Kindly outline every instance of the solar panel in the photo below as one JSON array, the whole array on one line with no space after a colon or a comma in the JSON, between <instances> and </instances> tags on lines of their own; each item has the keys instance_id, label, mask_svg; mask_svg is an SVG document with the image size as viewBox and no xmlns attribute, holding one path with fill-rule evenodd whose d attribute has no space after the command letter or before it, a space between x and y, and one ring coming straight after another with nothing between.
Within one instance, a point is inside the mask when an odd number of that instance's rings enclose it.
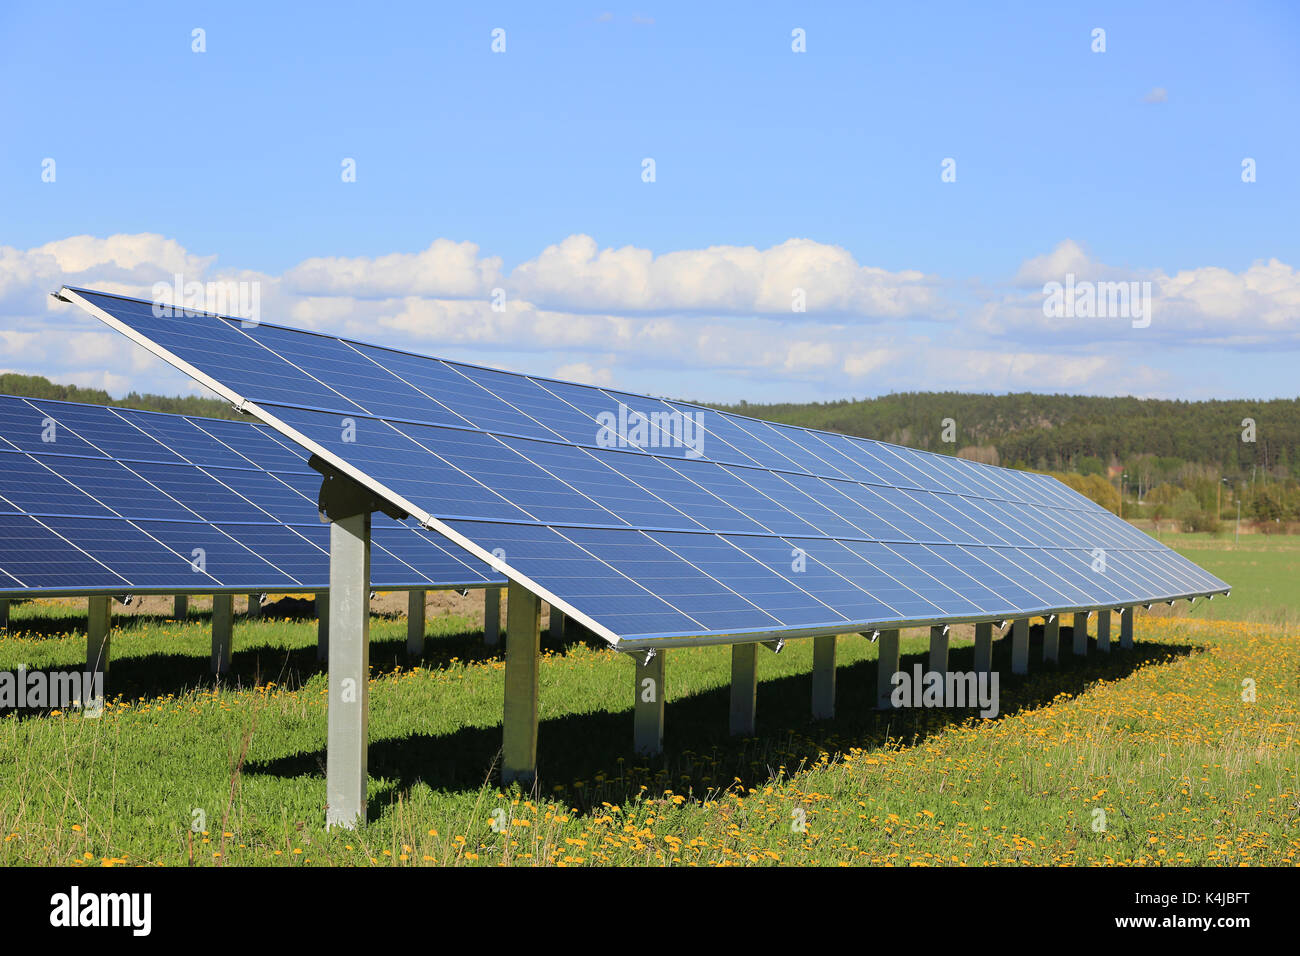
<instances>
[{"instance_id":1,"label":"solar panel","mask_svg":"<svg viewBox=\"0 0 1300 956\"><path fill-rule=\"evenodd\" d=\"M0 396L0 595L240 591L319 591L328 588L328 527L319 522L315 500L322 476L308 467L305 453L260 425L63 402ZM502 583L502 576L438 536L377 514L373 524L372 578L377 587L418 590Z\"/></svg>"},{"instance_id":2,"label":"solar panel","mask_svg":"<svg viewBox=\"0 0 1300 956\"><path fill-rule=\"evenodd\" d=\"M703 407L445 361L321 334L206 315L155 316L151 303L65 287L61 293L392 503L624 649L670 645L681 641L730 642L944 622L983 621L1227 592L1228 585L1052 478L854 437L770 423Z\"/></svg>"}]
</instances>

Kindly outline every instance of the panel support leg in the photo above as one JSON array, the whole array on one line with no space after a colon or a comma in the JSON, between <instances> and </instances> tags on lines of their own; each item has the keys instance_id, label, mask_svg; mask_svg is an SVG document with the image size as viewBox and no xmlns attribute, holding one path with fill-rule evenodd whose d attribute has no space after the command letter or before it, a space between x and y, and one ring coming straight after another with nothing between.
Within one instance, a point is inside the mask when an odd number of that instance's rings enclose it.
<instances>
[{"instance_id":1,"label":"panel support leg","mask_svg":"<svg viewBox=\"0 0 1300 956\"><path fill-rule=\"evenodd\" d=\"M877 684L877 709L885 710L894 707L891 700L894 687L892 680L900 665L900 631L896 629L881 630L877 642L878 665Z\"/></svg>"},{"instance_id":2,"label":"panel support leg","mask_svg":"<svg viewBox=\"0 0 1300 956\"><path fill-rule=\"evenodd\" d=\"M1059 658L1060 634L1060 615L1051 615L1049 619L1045 619L1044 629L1043 658L1044 662L1056 663Z\"/></svg>"},{"instance_id":3,"label":"panel support leg","mask_svg":"<svg viewBox=\"0 0 1300 956\"><path fill-rule=\"evenodd\" d=\"M495 646L499 644L500 634L501 587L489 587L484 589L484 641L487 646Z\"/></svg>"},{"instance_id":4,"label":"panel support leg","mask_svg":"<svg viewBox=\"0 0 1300 956\"><path fill-rule=\"evenodd\" d=\"M318 635L317 658L320 663L328 661L329 641L329 598L328 591L315 595L315 606L318 622Z\"/></svg>"},{"instance_id":5,"label":"panel support leg","mask_svg":"<svg viewBox=\"0 0 1300 956\"><path fill-rule=\"evenodd\" d=\"M732 736L754 736L756 719L757 665L758 643L732 645L732 656L729 731Z\"/></svg>"},{"instance_id":6,"label":"panel support leg","mask_svg":"<svg viewBox=\"0 0 1300 956\"><path fill-rule=\"evenodd\" d=\"M1098 612L1097 633L1097 650L1103 653L1109 653L1110 649L1110 637L1111 611L1108 607Z\"/></svg>"},{"instance_id":7,"label":"panel support leg","mask_svg":"<svg viewBox=\"0 0 1300 956\"><path fill-rule=\"evenodd\" d=\"M813 650L812 694L812 718L817 719L832 719L835 714L836 680L836 647L837 637L833 635L814 637Z\"/></svg>"},{"instance_id":8,"label":"panel support leg","mask_svg":"<svg viewBox=\"0 0 1300 956\"><path fill-rule=\"evenodd\" d=\"M1120 642L1121 649L1132 649L1134 644L1133 629L1133 619L1134 607L1124 607L1121 613Z\"/></svg>"},{"instance_id":9,"label":"panel support leg","mask_svg":"<svg viewBox=\"0 0 1300 956\"><path fill-rule=\"evenodd\" d=\"M948 671L949 645L949 629L942 625L930 627L929 670L943 674Z\"/></svg>"},{"instance_id":10,"label":"panel support leg","mask_svg":"<svg viewBox=\"0 0 1300 956\"><path fill-rule=\"evenodd\" d=\"M423 657L424 651L426 620L426 592L422 590L413 590L408 592L408 629L406 650L408 658L414 661L418 661Z\"/></svg>"},{"instance_id":11,"label":"panel support leg","mask_svg":"<svg viewBox=\"0 0 1300 956\"><path fill-rule=\"evenodd\" d=\"M1027 674L1029 667L1029 622L1027 618L1013 620L1012 629L1012 674Z\"/></svg>"},{"instance_id":12,"label":"panel support leg","mask_svg":"<svg viewBox=\"0 0 1300 956\"><path fill-rule=\"evenodd\" d=\"M111 619L111 598L106 596L91 596L88 600L87 645L87 661L86 670L94 674L101 674L106 682L109 671Z\"/></svg>"},{"instance_id":13,"label":"panel support leg","mask_svg":"<svg viewBox=\"0 0 1300 956\"><path fill-rule=\"evenodd\" d=\"M233 639L233 594L214 594L211 621L212 626L210 672L217 675L225 675L230 672L232 661Z\"/></svg>"},{"instance_id":14,"label":"panel support leg","mask_svg":"<svg viewBox=\"0 0 1300 956\"><path fill-rule=\"evenodd\" d=\"M9 628L10 599L0 599L0 630Z\"/></svg>"},{"instance_id":15,"label":"panel support leg","mask_svg":"<svg viewBox=\"0 0 1300 956\"><path fill-rule=\"evenodd\" d=\"M548 626L550 639L554 641L562 640L564 631L564 615L561 610L551 605L549 616L549 622Z\"/></svg>"},{"instance_id":16,"label":"panel support leg","mask_svg":"<svg viewBox=\"0 0 1300 956\"><path fill-rule=\"evenodd\" d=\"M248 596L248 603L246 617L251 619L261 617L261 606L260 601L261 595L257 593L250 593Z\"/></svg>"},{"instance_id":17,"label":"panel support leg","mask_svg":"<svg viewBox=\"0 0 1300 956\"><path fill-rule=\"evenodd\" d=\"M173 618L180 620L184 620L188 615L188 595L182 594L174 595L174 601Z\"/></svg>"},{"instance_id":18,"label":"panel support leg","mask_svg":"<svg viewBox=\"0 0 1300 956\"><path fill-rule=\"evenodd\" d=\"M508 587L502 780L505 786L516 780L526 787L535 781L537 748L541 604L539 597L512 580Z\"/></svg>"},{"instance_id":19,"label":"panel support leg","mask_svg":"<svg viewBox=\"0 0 1300 956\"><path fill-rule=\"evenodd\" d=\"M371 515L368 511L332 520L330 530L329 620L330 624L328 692L327 806L326 825L353 829L365 820L368 761L369 615L370 595Z\"/></svg>"},{"instance_id":20,"label":"panel support leg","mask_svg":"<svg viewBox=\"0 0 1300 956\"><path fill-rule=\"evenodd\" d=\"M992 622L983 622L975 624L974 663L975 673L988 673L992 671L993 626Z\"/></svg>"},{"instance_id":21,"label":"panel support leg","mask_svg":"<svg viewBox=\"0 0 1300 956\"><path fill-rule=\"evenodd\" d=\"M1088 634L1087 630L1088 614L1084 612L1077 612L1073 615L1072 628L1072 651L1075 656L1086 656L1088 648Z\"/></svg>"},{"instance_id":22,"label":"panel support leg","mask_svg":"<svg viewBox=\"0 0 1300 956\"><path fill-rule=\"evenodd\" d=\"M648 664L640 653L636 656L634 697L634 749L638 756L654 756L662 753L665 706L665 666L666 650L656 650Z\"/></svg>"}]
</instances>

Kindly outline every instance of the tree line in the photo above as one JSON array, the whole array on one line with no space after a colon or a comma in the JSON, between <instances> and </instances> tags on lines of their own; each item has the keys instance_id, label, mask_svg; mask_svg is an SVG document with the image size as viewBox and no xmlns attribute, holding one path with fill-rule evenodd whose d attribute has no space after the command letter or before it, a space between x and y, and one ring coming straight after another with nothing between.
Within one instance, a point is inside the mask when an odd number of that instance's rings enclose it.
<instances>
[{"instance_id":1,"label":"tree line","mask_svg":"<svg viewBox=\"0 0 1300 956\"><path fill-rule=\"evenodd\" d=\"M1278 526L1300 518L1300 399L1190 401L1021 393L1002 395L912 391L865 400L849 399L825 403L742 404L717 407L758 418L872 438L1015 468L1055 474L1112 511L1123 509L1124 516L1172 520L1195 530L1212 530L1221 519L1234 518L1240 502L1242 518Z\"/></svg>"},{"instance_id":2,"label":"tree line","mask_svg":"<svg viewBox=\"0 0 1300 956\"><path fill-rule=\"evenodd\" d=\"M41 376L12 373L0 373L0 394L39 399L68 401L94 405L111 406L188 415L237 420L247 420L225 400L195 396L171 397L145 393L132 392L122 399L114 399L104 390L77 386L56 384Z\"/></svg>"}]
</instances>

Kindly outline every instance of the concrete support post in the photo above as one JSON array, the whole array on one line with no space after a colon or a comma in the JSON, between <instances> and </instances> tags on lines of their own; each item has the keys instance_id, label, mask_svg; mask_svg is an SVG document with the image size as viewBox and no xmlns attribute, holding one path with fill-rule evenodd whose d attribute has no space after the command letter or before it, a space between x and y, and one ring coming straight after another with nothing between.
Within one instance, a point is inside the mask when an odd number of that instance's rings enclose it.
<instances>
[{"instance_id":1,"label":"concrete support post","mask_svg":"<svg viewBox=\"0 0 1300 956\"><path fill-rule=\"evenodd\" d=\"M538 727L538 705L541 605L540 598L512 580L508 586L507 611L502 782L506 785L518 780L522 785L530 785L535 780Z\"/></svg>"},{"instance_id":2,"label":"concrete support post","mask_svg":"<svg viewBox=\"0 0 1300 956\"><path fill-rule=\"evenodd\" d=\"M368 511L332 520L330 530L329 620L330 624L328 692L327 797L326 827L340 826L351 830L365 821L368 760L369 622L371 561L371 515Z\"/></svg>"},{"instance_id":3,"label":"concrete support post","mask_svg":"<svg viewBox=\"0 0 1300 956\"><path fill-rule=\"evenodd\" d=\"M949 647L949 630L944 626L931 626L930 633L929 670L941 673L946 673L948 669Z\"/></svg>"},{"instance_id":4,"label":"concrete support post","mask_svg":"<svg viewBox=\"0 0 1300 956\"><path fill-rule=\"evenodd\" d=\"M1060 632L1060 615L1051 615L1045 622L1044 627L1043 658L1044 662L1057 662L1059 658Z\"/></svg>"},{"instance_id":5,"label":"concrete support post","mask_svg":"<svg viewBox=\"0 0 1300 956\"><path fill-rule=\"evenodd\" d=\"M756 717L757 661L758 643L733 644L732 654L729 730L732 736L753 736L755 732Z\"/></svg>"},{"instance_id":6,"label":"concrete support post","mask_svg":"<svg viewBox=\"0 0 1300 956\"><path fill-rule=\"evenodd\" d=\"M261 616L260 594L251 592L248 596L248 604L246 617L251 618L257 618Z\"/></svg>"},{"instance_id":7,"label":"concrete support post","mask_svg":"<svg viewBox=\"0 0 1300 956\"><path fill-rule=\"evenodd\" d=\"M111 598L106 596L93 596L88 599L87 643L87 661L86 668L88 672L103 674L106 680L109 672L111 620Z\"/></svg>"},{"instance_id":8,"label":"concrete support post","mask_svg":"<svg viewBox=\"0 0 1300 956\"><path fill-rule=\"evenodd\" d=\"M1073 615L1072 632L1072 651L1075 656L1086 656L1088 647L1088 637L1087 626L1088 614L1084 612L1077 612Z\"/></svg>"},{"instance_id":9,"label":"concrete support post","mask_svg":"<svg viewBox=\"0 0 1300 956\"><path fill-rule=\"evenodd\" d=\"M329 598L328 591L315 595L315 606L318 623L318 635L317 658L320 663L328 661L329 639Z\"/></svg>"},{"instance_id":10,"label":"concrete support post","mask_svg":"<svg viewBox=\"0 0 1300 956\"><path fill-rule=\"evenodd\" d=\"M993 626L992 622L982 622L975 624L974 662L974 670L978 673L988 673L992 671Z\"/></svg>"},{"instance_id":11,"label":"concrete support post","mask_svg":"<svg viewBox=\"0 0 1300 956\"><path fill-rule=\"evenodd\" d=\"M1111 609L1107 608L1098 611L1097 634L1097 648L1100 652L1107 653L1110 651L1110 639Z\"/></svg>"},{"instance_id":12,"label":"concrete support post","mask_svg":"<svg viewBox=\"0 0 1300 956\"><path fill-rule=\"evenodd\" d=\"M409 659L417 661L423 657L424 649L426 622L426 592L422 590L413 590L408 592L408 629L406 650Z\"/></svg>"},{"instance_id":13,"label":"concrete support post","mask_svg":"<svg viewBox=\"0 0 1300 956\"><path fill-rule=\"evenodd\" d=\"M484 641L487 646L496 646L500 640L500 615L501 587L489 587L484 589Z\"/></svg>"},{"instance_id":14,"label":"concrete support post","mask_svg":"<svg viewBox=\"0 0 1300 956\"><path fill-rule=\"evenodd\" d=\"M1134 644L1133 629L1133 619L1134 607L1124 607L1121 612L1120 645L1122 649L1132 649Z\"/></svg>"},{"instance_id":15,"label":"concrete support post","mask_svg":"<svg viewBox=\"0 0 1300 956\"><path fill-rule=\"evenodd\" d=\"M894 688L891 677L900 669L900 631L897 629L881 630L877 642L878 666L877 691L877 709L892 709L891 697Z\"/></svg>"},{"instance_id":16,"label":"concrete support post","mask_svg":"<svg viewBox=\"0 0 1300 956\"><path fill-rule=\"evenodd\" d=\"M636 654L634 696L634 751L641 756L654 756L662 753L665 706L665 650L657 650L647 664L643 654Z\"/></svg>"},{"instance_id":17,"label":"concrete support post","mask_svg":"<svg viewBox=\"0 0 1300 956\"><path fill-rule=\"evenodd\" d=\"M1012 674L1027 674L1029 667L1029 620L1025 618L1013 620L1012 629Z\"/></svg>"},{"instance_id":18,"label":"concrete support post","mask_svg":"<svg viewBox=\"0 0 1300 956\"><path fill-rule=\"evenodd\" d=\"M233 595L229 594L213 594L210 672L219 676L228 674L231 670L233 646L233 622L234 614Z\"/></svg>"},{"instance_id":19,"label":"concrete support post","mask_svg":"<svg viewBox=\"0 0 1300 956\"><path fill-rule=\"evenodd\" d=\"M174 595L173 617L178 620L184 620L188 615L188 595L180 594Z\"/></svg>"},{"instance_id":20,"label":"concrete support post","mask_svg":"<svg viewBox=\"0 0 1300 956\"><path fill-rule=\"evenodd\" d=\"M561 610L553 606L550 607L548 628L550 637L552 641L563 639L564 627L564 615Z\"/></svg>"},{"instance_id":21,"label":"concrete support post","mask_svg":"<svg viewBox=\"0 0 1300 956\"><path fill-rule=\"evenodd\" d=\"M832 719L835 714L836 680L836 647L837 637L833 635L814 637L813 644L812 702L812 718L817 719Z\"/></svg>"}]
</instances>

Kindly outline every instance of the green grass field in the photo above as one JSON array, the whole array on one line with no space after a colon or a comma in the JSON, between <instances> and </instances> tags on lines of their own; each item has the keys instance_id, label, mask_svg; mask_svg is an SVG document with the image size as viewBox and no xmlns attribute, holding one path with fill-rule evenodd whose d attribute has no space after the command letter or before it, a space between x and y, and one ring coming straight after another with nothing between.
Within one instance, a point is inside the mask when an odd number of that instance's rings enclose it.
<instances>
[{"instance_id":1,"label":"green grass field","mask_svg":"<svg viewBox=\"0 0 1300 956\"><path fill-rule=\"evenodd\" d=\"M405 619L379 616L373 621L369 824L358 832L323 830L326 677L315 664L315 622L261 619L236 624L235 674L218 690L207 676L208 618L198 611L183 623L157 618L120 619L113 636L112 691L121 695L98 720L60 712L0 718L0 864L287 865L664 865L1295 864L1300 846L1297 717L1300 712L1299 545L1269 538L1231 549L1192 535L1170 544L1235 585L1232 599L1138 615L1136 649L1075 660L1064 640L1060 667L1044 666L1035 647L1028 678L1010 676L1004 639L996 643L995 665L1004 667L1000 716L989 721L955 710L874 712L875 646L859 636L839 638L839 714L832 722L809 720L811 642L795 640L779 656L760 650L759 738L735 741L727 736L729 649L695 648L668 652L665 755L647 762L631 756L632 663L619 654L581 644L543 643L539 787L529 795L496 786L504 663L481 643L481 621L471 613L432 617L426 656L417 668L402 666ZM11 630L0 639L0 669L80 666L84 655L84 610L63 601L15 605ZM921 659L927 640L920 631L904 635L904 668ZM972 650L959 629L951 667L969 670Z\"/></svg>"},{"instance_id":2,"label":"green grass field","mask_svg":"<svg viewBox=\"0 0 1300 956\"><path fill-rule=\"evenodd\" d=\"M1161 533L1160 541L1234 586L1232 596L1216 598L1213 602L1199 602L1192 612L1193 616L1224 620L1252 620L1293 628L1300 624L1300 536L1245 534L1234 544L1232 531L1214 535Z\"/></svg>"}]
</instances>

